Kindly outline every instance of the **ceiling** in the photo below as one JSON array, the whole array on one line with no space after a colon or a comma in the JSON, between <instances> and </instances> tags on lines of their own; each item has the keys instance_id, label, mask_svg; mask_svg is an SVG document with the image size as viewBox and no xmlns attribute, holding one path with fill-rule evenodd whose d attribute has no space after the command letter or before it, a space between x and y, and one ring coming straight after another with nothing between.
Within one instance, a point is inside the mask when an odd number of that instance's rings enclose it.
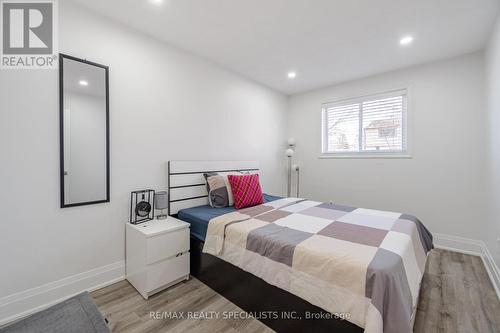
<instances>
[{"instance_id":1,"label":"ceiling","mask_svg":"<svg viewBox=\"0 0 500 333\"><path fill-rule=\"evenodd\" d=\"M499 0L163 0L163 4L156 5L147 0L75 0L83 5L168 43L189 51L265 85L287 94L293 94L340 82L480 50L484 47L491 31L500 5ZM405 47L399 45L399 39L408 34L414 36L414 43ZM294 80L288 79L287 74L293 70L298 74Z\"/></svg>"}]
</instances>

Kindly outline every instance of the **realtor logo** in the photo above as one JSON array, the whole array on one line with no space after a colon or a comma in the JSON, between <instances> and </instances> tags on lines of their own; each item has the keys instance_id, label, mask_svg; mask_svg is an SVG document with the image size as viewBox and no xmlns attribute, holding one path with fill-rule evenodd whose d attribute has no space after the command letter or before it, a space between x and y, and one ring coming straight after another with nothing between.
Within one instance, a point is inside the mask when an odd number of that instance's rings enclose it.
<instances>
[{"instance_id":1,"label":"realtor logo","mask_svg":"<svg viewBox=\"0 0 500 333\"><path fill-rule=\"evenodd\" d=\"M57 68L57 41L56 0L32 1L0 0L1 5L2 31L1 35L2 39L1 64L1 69L42 69Z\"/></svg>"}]
</instances>

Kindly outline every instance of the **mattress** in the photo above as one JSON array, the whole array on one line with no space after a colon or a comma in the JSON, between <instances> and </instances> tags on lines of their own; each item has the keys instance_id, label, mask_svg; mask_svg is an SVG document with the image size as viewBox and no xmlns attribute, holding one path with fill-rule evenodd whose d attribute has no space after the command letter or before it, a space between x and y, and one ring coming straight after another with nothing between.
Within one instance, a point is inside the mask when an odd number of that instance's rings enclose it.
<instances>
[{"instance_id":1,"label":"mattress","mask_svg":"<svg viewBox=\"0 0 500 333\"><path fill-rule=\"evenodd\" d=\"M178 218L191 224L190 231L192 236L204 242L206 235L209 221L214 218L222 215L236 211L235 207L214 208L208 205L202 205L204 206L199 206L180 210L178 213ZM281 197L264 194L264 199L265 203L281 199Z\"/></svg>"}]
</instances>

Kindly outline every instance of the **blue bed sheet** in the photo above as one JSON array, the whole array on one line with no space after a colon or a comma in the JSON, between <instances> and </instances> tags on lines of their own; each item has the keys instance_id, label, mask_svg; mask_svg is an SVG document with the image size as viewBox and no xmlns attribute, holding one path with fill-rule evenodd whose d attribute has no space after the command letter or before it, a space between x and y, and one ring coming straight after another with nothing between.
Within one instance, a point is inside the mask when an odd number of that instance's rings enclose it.
<instances>
[{"instance_id":1,"label":"blue bed sheet","mask_svg":"<svg viewBox=\"0 0 500 333\"><path fill-rule=\"evenodd\" d=\"M209 221L213 218L232 212L236 211L235 207L214 208L208 205L202 205L204 206L199 206L180 210L178 213L178 218L191 224L190 231L191 235L204 242L206 235ZM274 201L282 198L281 197L264 194L264 201L267 202Z\"/></svg>"}]
</instances>

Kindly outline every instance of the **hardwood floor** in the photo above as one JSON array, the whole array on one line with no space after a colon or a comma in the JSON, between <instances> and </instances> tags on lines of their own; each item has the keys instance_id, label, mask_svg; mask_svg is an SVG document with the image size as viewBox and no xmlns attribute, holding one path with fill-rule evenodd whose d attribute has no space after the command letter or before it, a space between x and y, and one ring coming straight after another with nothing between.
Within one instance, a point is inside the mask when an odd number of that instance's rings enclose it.
<instances>
[{"instance_id":1,"label":"hardwood floor","mask_svg":"<svg viewBox=\"0 0 500 333\"><path fill-rule=\"evenodd\" d=\"M113 332L273 332L256 319L246 317L242 310L194 278L191 279L144 300L128 282L123 281L91 293L102 314L109 320ZM423 281L414 329L414 333L447 333L500 332L500 304L480 258L442 250L433 250L430 255ZM205 314L206 318L188 318L188 312L196 312ZM165 318L166 314L178 314L183 311L184 319ZM221 318L223 313L230 313L243 317L228 319ZM164 317L156 319L151 318L150 312L158 312ZM214 318L218 312L220 318Z\"/></svg>"},{"instance_id":2,"label":"hardwood floor","mask_svg":"<svg viewBox=\"0 0 500 333\"><path fill-rule=\"evenodd\" d=\"M242 310L206 286L195 278L191 277L190 281L184 281L177 285L151 297L146 302L128 281L123 281L102 289L93 292L92 296L102 313L108 320L113 332L142 332L245 332L273 332L258 320L252 319L195 319L187 318L188 312L211 313L220 313L229 312L244 315ZM168 312L184 313L185 318L170 319L166 318L155 319L150 317L150 312Z\"/></svg>"},{"instance_id":3,"label":"hardwood floor","mask_svg":"<svg viewBox=\"0 0 500 333\"><path fill-rule=\"evenodd\" d=\"M500 303L482 262L481 258L443 250L433 250L429 258L422 284L414 329L414 332L454 332L458 333L489 332L500 333Z\"/></svg>"}]
</instances>

